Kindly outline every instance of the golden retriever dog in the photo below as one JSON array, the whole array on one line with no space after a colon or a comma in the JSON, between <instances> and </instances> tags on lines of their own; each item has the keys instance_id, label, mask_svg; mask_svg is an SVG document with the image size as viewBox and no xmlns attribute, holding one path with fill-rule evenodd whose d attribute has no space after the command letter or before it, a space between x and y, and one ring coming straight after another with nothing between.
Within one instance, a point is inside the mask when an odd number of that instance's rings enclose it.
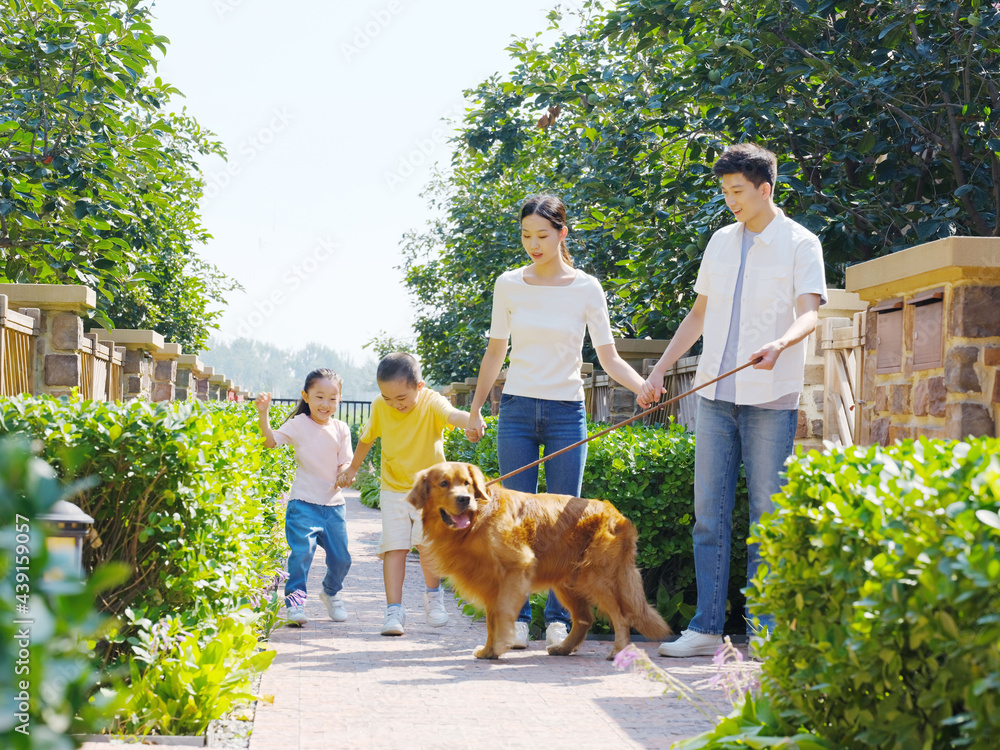
<instances>
[{"instance_id":1,"label":"golden retriever dog","mask_svg":"<svg viewBox=\"0 0 1000 750\"><path fill-rule=\"evenodd\" d=\"M422 512L424 549L435 569L454 583L463 596L486 609L487 642L473 653L478 658L497 659L513 644L515 620L529 592L552 589L572 616L572 628L564 641L547 649L551 655L569 655L580 646L593 622L592 604L610 617L616 635L609 659L629 644L631 625L648 638L661 640L672 632L662 618L645 600L640 575L635 566L637 535L634 525L608 502L553 494L527 494L495 486L488 491L481 469L468 463L443 462L418 473L407 500Z\"/></svg>"}]
</instances>

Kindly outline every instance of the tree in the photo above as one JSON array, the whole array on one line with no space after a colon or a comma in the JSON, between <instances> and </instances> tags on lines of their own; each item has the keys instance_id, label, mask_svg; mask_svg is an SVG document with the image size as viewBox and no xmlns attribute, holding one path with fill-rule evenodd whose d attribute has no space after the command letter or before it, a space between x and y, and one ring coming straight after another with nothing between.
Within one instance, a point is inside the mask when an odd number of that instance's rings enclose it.
<instances>
[{"instance_id":1,"label":"tree","mask_svg":"<svg viewBox=\"0 0 1000 750\"><path fill-rule=\"evenodd\" d=\"M177 90L153 75L157 50L165 54L167 39L155 34L150 24L150 3L139 0L101 0L63 4L53 0L0 0L0 227L0 279L13 282L86 284L98 290L98 317L106 326L120 322L169 329L175 341L196 348L203 343L214 314L204 307L234 285L197 257L194 247L208 238L197 211L203 183L195 160L198 154L223 153L220 145L187 114L168 115L165 108Z\"/></svg>"},{"instance_id":2,"label":"tree","mask_svg":"<svg viewBox=\"0 0 1000 750\"><path fill-rule=\"evenodd\" d=\"M605 15L596 3L585 3L579 31L562 34L550 48L524 39L509 46L517 67L505 79L493 78L467 94L474 104L464 121L450 173L433 182L430 193L447 217L405 241L407 282L418 304L418 350L447 362L445 370L460 378L475 372L457 365L471 346L468 331L488 328L490 285L479 283L483 303L471 305L464 277L481 225L490 228L498 190L513 202L541 188L561 194L574 214L571 231L584 251L584 266L604 281L614 324L627 336L668 337L690 306L694 274L711 233L730 220L710 168L725 146L748 138L766 144L780 156L778 202L823 240L830 286L842 285L846 265L952 234L1000 236L1000 171L997 120L1000 109L1000 12L976 1L909 3L883 1L752 0L739 6L703 0L623 0ZM492 278L508 266L507 255L492 255L475 276ZM506 251L515 246L517 232L507 230ZM562 17L551 14L554 29Z\"/></svg>"}]
</instances>

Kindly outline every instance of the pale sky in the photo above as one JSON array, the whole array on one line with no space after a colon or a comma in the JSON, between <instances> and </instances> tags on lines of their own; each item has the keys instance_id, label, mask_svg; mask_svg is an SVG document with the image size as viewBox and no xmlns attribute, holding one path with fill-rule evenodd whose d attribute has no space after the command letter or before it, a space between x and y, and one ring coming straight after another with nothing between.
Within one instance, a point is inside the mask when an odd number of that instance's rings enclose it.
<instances>
[{"instance_id":1,"label":"pale sky","mask_svg":"<svg viewBox=\"0 0 1000 750\"><path fill-rule=\"evenodd\" d=\"M361 346L381 331L400 338L412 338L410 300L402 283L400 241L405 231L423 228L430 214L421 195L436 160L447 165L451 150L444 118L460 119L466 105L461 94L495 73L506 74L514 65L505 49L515 37L530 37L548 27L546 14L556 0L506 0L502 3L461 0L307 0L286 4L256 0L161 0L155 8L155 30L171 40L157 74L186 94L174 100L174 109L184 106L225 144L229 163L214 158L203 162L207 183L202 216L214 239L201 250L204 258L244 285L245 293L233 293L218 335L226 339L247 336L294 349L315 341L360 361L373 356Z\"/></svg>"}]
</instances>

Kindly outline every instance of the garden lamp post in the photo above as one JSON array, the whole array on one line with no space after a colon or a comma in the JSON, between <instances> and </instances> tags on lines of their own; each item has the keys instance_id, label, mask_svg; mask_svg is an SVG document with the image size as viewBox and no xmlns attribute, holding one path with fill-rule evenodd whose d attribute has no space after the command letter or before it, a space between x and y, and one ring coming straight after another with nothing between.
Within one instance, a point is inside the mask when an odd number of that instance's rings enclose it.
<instances>
[{"instance_id":1,"label":"garden lamp post","mask_svg":"<svg viewBox=\"0 0 1000 750\"><path fill-rule=\"evenodd\" d=\"M84 576L82 561L83 540L95 520L84 512L76 504L63 500L58 500L48 512L40 518L49 526L46 547L49 555L50 565L45 574L45 581L58 581L70 578L82 580Z\"/></svg>"}]
</instances>

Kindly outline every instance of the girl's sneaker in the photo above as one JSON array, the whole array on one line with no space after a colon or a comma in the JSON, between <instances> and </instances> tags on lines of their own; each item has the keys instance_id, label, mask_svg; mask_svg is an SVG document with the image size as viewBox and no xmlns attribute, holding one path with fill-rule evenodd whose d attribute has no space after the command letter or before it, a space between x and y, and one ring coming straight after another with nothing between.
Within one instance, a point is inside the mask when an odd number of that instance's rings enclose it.
<instances>
[{"instance_id":1,"label":"girl's sneaker","mask_svg":"<svg viewBox=\"0 0 1000 750\"><path fill-rule=\"evenodd\" d=\"M424 596L424 602L428 625L432 627L441 627L447 624L449 620L449 615L446 609L444 599L444 591L439 587L437 591L425 591Z\"/></svg>"},{"instance_id":2,"label":"girl's sneaker","mask_svg":"<svg viewBox=\"0 0 1000 750\"><path fill-rule=\"evenodd\" d=\"M287 607L287 619L293 624L297 626L302 626L308 623L308 619L302 606L294 605Z\"/></svg>"},{"instance_id":3,"label":"girl's sneaker","mask_svg":"<svg viewBox=\"0 0 1000 750\"><path fill-rule=\"evenodd\" d=\"M387 608L383 627L381 631L381 635L386 636L400 636L404 634L405 616L405 612L401 606L391 606Z\"/></svg>"},{"instance_id":4,"label":"girl's sneaker","mask_svg":"<svg viewBox=\"0 0 1000 750\"><path fill-rule=\"evenodd\" d=\"M320 591L319 598L326 608L330 619L336 622L345 622L348 618L348 612L339 592L332 596L328 595L325 591Z\"/></svg>"}]
</instances>

